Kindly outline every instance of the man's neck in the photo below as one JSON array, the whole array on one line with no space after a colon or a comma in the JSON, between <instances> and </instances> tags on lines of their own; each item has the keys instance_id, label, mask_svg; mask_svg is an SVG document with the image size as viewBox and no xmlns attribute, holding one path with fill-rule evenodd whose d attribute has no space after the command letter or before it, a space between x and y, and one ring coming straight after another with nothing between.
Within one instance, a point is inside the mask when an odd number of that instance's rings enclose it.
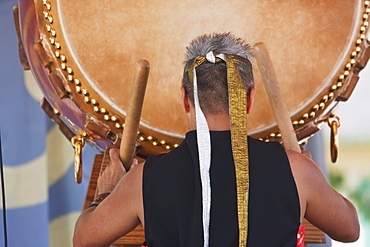
<instances>
[{"instance_id":1,"label":"man's neck","mask_svg":"<svg viewBox=\"0 0 370 247\"><path fill-rule=\"evenodd\" d=\"M228 114L224 114L212 115L208 114L210 115L206 115L206 117L208 124L209 130L214 131L221 131L230 130L230 119ZM191 130L195 130L196 128L195 120L193 123L189 125L190 129Z\"/></svg>"},{"instance_id":2,"label":"man's neck","mask_svg":"<svg viewBox=\"0 0 370 247\"><path fill-rule=\"evenodd\" d=\"M208 124L210 130L217 131L230 130L230 118L228 114L224 114L220 115L210 115L206 116L206 117Z\"/></svg>"}]
</instances>

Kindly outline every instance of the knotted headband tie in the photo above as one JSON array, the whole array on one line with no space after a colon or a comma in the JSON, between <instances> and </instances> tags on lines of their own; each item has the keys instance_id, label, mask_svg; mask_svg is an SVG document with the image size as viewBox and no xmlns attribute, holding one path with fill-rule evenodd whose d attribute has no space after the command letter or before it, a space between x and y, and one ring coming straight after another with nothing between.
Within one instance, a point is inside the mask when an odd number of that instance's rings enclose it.
<instances>
[{"instance_id":1,"label":"knotted headband tie","mask_svg":"<svg viewBox=\"0 0 370 247\"><path fill-rule=\"evenodd\" d=\"M227 70L228 91L229 97L229 108L231 127L231 134L232 150L234 159L236 174L237 196L238 223L239 229L239 247L246 246L247 242L248 224L248 202L249 180L249 165L248 152L247 129L247 93L239 72L235 63L243 63L250 67L249 60L237 56L225 54L219 54L212 51L203 56L197 57L190 65L185 67L185 71L188 71L189 79L193 81L195 116L196 116L197 140L199 155L199 161L201 181L202 186L203 220L204 247L209 247L209 228L211 204L211 191L210 176L211 154L211 145L209 129L206 119L201 109L199 102L196 68L207 61L211 63L225 62Z\"/></svg>"}]
</instances>

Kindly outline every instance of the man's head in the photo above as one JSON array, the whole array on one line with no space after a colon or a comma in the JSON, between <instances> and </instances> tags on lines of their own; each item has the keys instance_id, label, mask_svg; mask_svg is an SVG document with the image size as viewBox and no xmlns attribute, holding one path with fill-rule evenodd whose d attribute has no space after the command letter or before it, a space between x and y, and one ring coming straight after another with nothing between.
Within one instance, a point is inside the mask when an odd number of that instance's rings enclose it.
<instances>
[{"instance_id":1,"label":"man's head","mask_svg":"<svg viewBox=\"0 0 370 247\"><path fill-rule=\"evenodd\" d=\"M244 63L236 63L244 85L249 95L249 93L254 86L254 81L252 71L252 66L250 62L253 56L249 45L244 40L235 37L229 33L217 34L213 34L200 36L193 40L187 49L185 67L188 67L198 56L204 56L211 51L231 55L235 55L246 59ZM200 105L205 115L210 115L227 114L229 110L228 103L228 94L227 75L226 64L223 62L214 64L206 61L201 65L196 68L199 99ZM189 76L187 71L185 69L182 81L182 85L186 95L190 100L193 106L194 104L193 83Z\"/></svg>"}]
</instances>

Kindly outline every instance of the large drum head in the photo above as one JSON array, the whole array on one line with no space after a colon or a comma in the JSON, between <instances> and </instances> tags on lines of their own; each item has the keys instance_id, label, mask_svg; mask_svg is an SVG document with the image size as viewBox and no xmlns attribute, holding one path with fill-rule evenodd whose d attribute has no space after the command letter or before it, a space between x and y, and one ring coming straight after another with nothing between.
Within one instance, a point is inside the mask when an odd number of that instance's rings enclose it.
<instances>
[{"instance_id":1,"label":"large drum head","mask_svg":"<svg viewBox=\"0 0 370 247\"><path fill-rule=\"evenodd\" d=\"M90 119L108 129L110 134L120 135L135 70L134 64L140 59L147 59L151 65L149 78L142 116L141 138L153 145L153 149L147 146L147 153L152 153L171 148L181 140L187 130L187 122L181 106L180 89L185 49L189 42L197 36L214 32L230 32L244 39L252 45L258 42L263 42L267 45L291 119L301 140L317 130L301 131L328 112L338 97L347 77L351 74L361 50L355 50L362 45L363 39L360 35L364 33L367 27L367 20L362 17L367 12L363 1L333 0L323 1L255 1L251 0L215 1L111 1L103 3L99 1L39 1L37 8L40 31L49 48L49 52L55 59L55 68L60 69L68 82L64 82L68 96L81 111L85 119ZM253 137L262 138L278 131L275 121L256 63L253 61L257 92L254 109L249 119L249 132ZM61 115L67 119L80 118L74 109L71 114L65 105L53 99L50 103L61 111ZM77 128L82 129L86 128L86 124Z\"/></svg>"}]
</instances>

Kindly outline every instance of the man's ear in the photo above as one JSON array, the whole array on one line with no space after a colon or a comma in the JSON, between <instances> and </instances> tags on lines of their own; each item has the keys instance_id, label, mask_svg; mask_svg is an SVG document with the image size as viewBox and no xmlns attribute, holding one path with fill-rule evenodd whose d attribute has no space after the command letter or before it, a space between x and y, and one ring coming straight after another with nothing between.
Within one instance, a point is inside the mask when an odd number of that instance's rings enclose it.
<instances>
[{"instance_id":1,"label":"man's ear","mask_svg":"<svg viewBox=\"0 0 370 247\"><path fill-rule=\"evenodd\" d=\"M256 90L255 88L252 88L249 93L247 99L247 114L250 114L254 103L254 99Z\"/></svg>"},{"instance_id":2,"label":"man's ear","mask_svg":"<svg viewBox=\"0 0 370 247\"><path fill-rule=\"evenodd\" d=\"M187 95L186 94L185 88L183 86L181 87L182 101L183 109L185 113L189 113L190 111L190 101Z\"/></svg>"}]
</instances>

